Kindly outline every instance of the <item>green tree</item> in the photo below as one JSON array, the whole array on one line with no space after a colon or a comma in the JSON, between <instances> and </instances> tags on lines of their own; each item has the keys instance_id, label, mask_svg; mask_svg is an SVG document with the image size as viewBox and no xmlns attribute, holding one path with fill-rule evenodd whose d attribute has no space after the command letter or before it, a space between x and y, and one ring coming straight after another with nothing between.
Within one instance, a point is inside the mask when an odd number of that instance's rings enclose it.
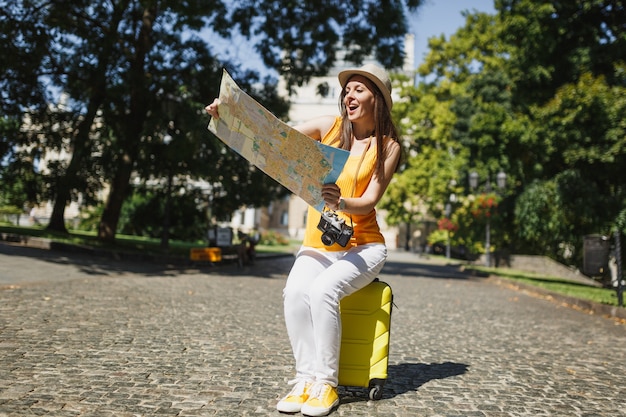
<instances>
[{"instance_id":1,"label":"green tree","mask_svg":"<svg viewBox=\"0 0 626 417\"><path fill-rule=\"evenodd\" d=\"M518 200L516 217L524 243L535 250L546 240L556 239L560 241L549 245L553 253L563 257L556 243L566 246L574 262L581 262L582 236L593 233L610 233L620 213L626 206L626 182L622 172L626 162L626 127L623 122L626 117L626 89L620 86L607 86L604 77L596 78L587 73L582 75L577 84L567 84L560 88L554 98L544 106L533 107L533 115L536 119L538 135L545 144L541 158L541 177L547 179L526 190ZM549 218L555 220L542 225L538 219ZM536 189L545 190L546 197L539 197ZM543 207L536 214L533 209L540 202ZM558 233L550 228L552 223L558 223Z\"/></svg>"},{"instance_id":2,"label":"green tree","mask_svg":"<svg viewBox=\"0 0 626 417\"><path fill-rule=\"evenodd\" d=\"M166 223L165 218L166 214L165 209L166 199L162 193L142 188L134 192L132 196L125 201L120 218L119 232L125 234L155 238L163 238L163 228ZM177 192L171 203L171 210L179 214L168 222L168 233L172 239L191 242L205 239L209 224L204 212L198 210L196 201L199 196L196 190L187 190L183 193Z\"/></svg>"},{"instance_id":3,"label":"green tree","mask_svg":"<svg viewBox=\"0 0 626 417\"><path fill-rule=\"evenodd\" d=\"M499 35L508 47L507 72L511 78L514 108L517 114L516 120L508 124L507 133L517 136L516 146L509 150L510 160L516 155L520 182L517 193L521 194L516 208L520 251L531 249L564 260L563 253L571 254L572 262L580 262L583 234L606 232L624 206L622 179L615 168L623 163L623 115L623 88L624 84L623 51L626 40L623 29L626 13L622 2L598 0L575 2L544 2L524 0L520 1L497 1ZM551 211L545 218L559 218L563 225L556 230L539 227L530 209L538 186L559 203L545 206ZM569 186L571 178L581 178L577 188ZM538 228L534 231L528 230L532 225ZM550 243L542 246L542 239Z\"/></svg>"},{"instance_id":4,"label":"green tree","mask_svg":"<svg viewBox=\"0 0 626 417\"><path fill-rule=\"evenodd\" d=\"M287 80L288 87L304 82L314 75L325 74L335 61L337 48L350 47L349 58L356 62L372 52L384 66L395 67L402 64L403 38L407 30L405 13L421 4L419 0L380 2L364 0L349 3L332 0L321 2L296 1L226 2L177 2L124 0L99 3L61 0L51 3L21 1L2 5L4 39L9 41L4 50L26 58L28 64L3 62L3 70L16 75L5 83L17 83L6 90L18 110L13 114L25 113L27 106L18 104L18 92L30 89L40 94L28 102L49 103L47 94L61 91L68 96L65 131L59 146L72 153L68 164L58 163L49 178L54 195L54 208L49 228L64 231L63 216L65 206L77 192L84 192L85 180L94 185L104 176L111 187L99 229L99 238L113 240L124 199L130 194L129 183L132 172L152 157L150 146L174 118L162 109L161 97L181 97L180 110L201 120L201 107L216 94L221 69L224 65L244 87L280 116L284 106L275 94L275 80L264 79L262 88L250 87L261 79L255 74L242 72L238 66L215 59L208 45L197 36L200 29L209 28L218 36L228 38L234 30L253 40L265 64ZM204 167L211 166L222 171L213 170L212 174L235 202L260 203L268 198L255 199L260 193L247 192L263 175L229 156L225 158L219 145L200 144L191 122L180 120L174 126L185 138L185 144L194 143L219 161L205 160ZM49 136L56 125L44 108L39 115L30 110L38 132L33 137ZM207 176L206 171L200 173L201 160L185 169L195 175ZM263 190L279 189L270 181L264 180ZM176 165L177 174L183 174L180 164ZM208 135L204 126L198 132Z\"/></svg>"},{"instance_id":5,"label":"green tree","mask_svg":"<svg viewBox=\"0 0 626 417\"><path fill-rule=\"evenodd\" d=\"M516 0L495 0L498 23L498 35L507 47L508 72L515 87L514 95L517 103L522 106L545 103L555 94L557 89L566 84L574 82L585 72L609 77L608 84L620 83L620 78L616 77L613 69L616 62L623 61L623 52L626 47L626 34L624 30L626 19L626 8L621 0L590 0L566 2L560 1Z\"/></svg>"},{"instance_id":6,"label":"green tree","mask_svg":"<svg viewBox=\"0 0 626 417\"><path fill-rule=\"evenodd\" d=\"M576 262L579 258L583 233L606 232L624 210L623 181L618 169L624 166L624 86L623 49L626 38L623 26L626 16L622 2L595 0L576 2L543 2L535 0L495 1L498 13L494 16L466 13L466 24L447 40L442 36L429 40L431 51L419 71L424 80L406 103L412 110L402 111L403 125L421 127L410 134L414 139L414 153L406 164L412 178L403 182L419 192L432 217L439 218L445 195L441 173L454 173L463 193L469 193L465 176L470 169L478 172L483 180L503 169L508 175L507 189L498 208L499 246L510 243L519 250L551 255L560 259L568 252ZM460 199L453 221L460 226L454 237L471 245L472 235L465 232L479 229L464 223L478 223L468 215L469 202ZM428 108L448 116L446 125L429 115ZM449 152L435 152L445 147Z\"/></svg>"},{"instance_id":7,"label":"green tree","mask_svg":"<svg viewBox=\"0 0 626 417\"><path fill-rule=\"evenodd\" d=\"M452 193L457 197L454 209L462 209L471 191L467 180L469 172L476 170L484 182L490 177L493 181L500 170L510 170L509 161L505 152L511 137L502 130L513 118L510 80L502 69L503 57L502 48L494 34L495 19L485 14L466 15L466 27L460 29L447 43L444 38L434 38L429 41L431 51L419 73L429 79L415 88L409 87L400 93L412 99L400 102L395 114L401 125L403 134L410 139L408 160L404 171L399 175L402 179L391 184L391 190L384 202L384 208L403 206L393 197L404 195L393 190L397 186L408 187L407 195L415 195L420 202L422 211L436 219L441 218ZM476 220L469 216L454 215L459 229L454 235L456 240L471 248L475 248L474 240L484 240L484 225L479 234Z\"/></svg>"}]
</instances>

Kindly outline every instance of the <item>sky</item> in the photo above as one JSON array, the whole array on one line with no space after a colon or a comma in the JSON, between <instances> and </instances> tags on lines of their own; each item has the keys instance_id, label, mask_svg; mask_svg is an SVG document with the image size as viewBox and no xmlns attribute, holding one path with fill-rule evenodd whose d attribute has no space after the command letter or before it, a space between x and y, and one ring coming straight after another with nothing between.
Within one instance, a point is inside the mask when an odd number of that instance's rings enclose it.
<instances>
[{"instance_id":1,"label":"sky","mask_svg":"<svg viewBox=\"0 0 626 417\"><path fill-rule=\"evenodd\" d=\"M447 40L459 28L465 24L465 20L461 13L463 10L483 12L495 15L494 0L427 0L409 19L409 24L411 28L411 32L415 35L415 63L418 67L422 62L427 52L427 44L428 38L444 34Z\"/></svg>"}]
</instances>

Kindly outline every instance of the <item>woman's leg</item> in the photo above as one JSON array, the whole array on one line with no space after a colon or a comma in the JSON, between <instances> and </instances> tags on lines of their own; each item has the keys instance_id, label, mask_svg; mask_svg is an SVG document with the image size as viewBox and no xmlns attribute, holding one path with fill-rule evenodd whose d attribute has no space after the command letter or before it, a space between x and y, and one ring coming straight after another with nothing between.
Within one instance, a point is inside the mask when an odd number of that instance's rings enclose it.
<instances>
[{"instance_id":1,"label":"woman's leg","mask_svg":"<svg viewBox=\"0 0 626 417\"><path fill-rule=\"evenodd\" d=\"M283 291L284 307L284 316L288 334L296 364L296 379L300 380L313 381L315 377L315 365L316 351L311 314L309 292L310 288L315 285L314 281L317 276L332 264L332 260L324 256L321 252L311 249L303 248L298 254L288 277L286 285Z\"/></svg>"},{"instance_id":2,"label":"woman's leg","mask_svg":"<svg viewBox=\"0 0 626 417\"><path fill-rule=\"evenodd\" d=\"M339 309L339 303L342 298L353 293L371 283L376 277L382 268L387 257L386 247L382 244L372 244L352 248L344 255L318 274L308 291L308 301L310 305L311 323L316 356L312 366L315 371L316 382L324 382L334 387L338 385L338 374L341 337L341 319Z\"/></svg>"}]
</instances>

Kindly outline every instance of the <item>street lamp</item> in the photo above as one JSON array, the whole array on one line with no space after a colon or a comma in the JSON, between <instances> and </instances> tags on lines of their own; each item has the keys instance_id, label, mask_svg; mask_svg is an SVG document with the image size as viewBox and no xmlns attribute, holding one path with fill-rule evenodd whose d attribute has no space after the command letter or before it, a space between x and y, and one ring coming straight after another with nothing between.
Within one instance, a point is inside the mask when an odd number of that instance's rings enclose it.
<instances>
[{"instance_id":1,"label":"street lamp","mask_svg":"<svg viewBox=\"0 0 626 417\"><path fill-rule=\"evenodd\" d=\"M496 183L498 188L500 189L504 189L506 185L506 172L505 174L502 170L497 174L496 179Z\"/></svg>"},{"instance_id":2,"label":"street lamp","mask_svg":"<svg viewBox=\"0 0 626 417\"><path fill-rule=\"evenodd\" d=\"M469 180L470 188L473 190L477 188L478 184L478 179L479 177L477 172L476 171L472 171L469 175Z\"/></svg>"},{"instance_id":3,"label":"street lamp","mask_svg":"<svg viewBox=\"0 0 626 417\"><path fill-rule=\"evenodd\" d=\"M166 162L167 171L166 188L165 202L163 222L163 227L161 239L161 248L165 250L169 250L169 235L170 223L171 201L173 174L170 160L169 159L169 155L167 155ZM173 138L170 132L172 129L174 123L170 122L168 125L168 130L163 137L163 144L166 149L167 154L167 149Z\"/></svg>"},{"instance_id":4,"label":"street lamp","mask_svg":"<svg viewBox=\"0 0 626 417\"><path fill-rule=\"evenodd\" d=\"M450 189L452 190L449 196L449 202L445 206L444 210L444 214L447 219L450 219L452 212L452 204L456 202L457 198L453 190L456 185L456 180L452 179L449 184ZM450 230L446 229L447 232L446 237L446 258L449 259L451 258L451 249L450 234Z\"/></svg>"},{"instance_id":5,"label":"street lamp","mask_svg":"<svg viewBox=\"0 0 626 417\"><path fill-rule=\"evenodd\" d=\"M486 216L485 243L485 266L490 267L491 265L490 240L490 216ZM479 175L476 171L472 171L469 175L469 180L470 188L473 190L478 188L479 179ZM501 170L496 176L496 181L497 189L504 189L506 185L506 174ZM493 190L491 188L490 177L488 173L487 180L485 186L485 191L490 192Z\"/></svg>"}]
</instances>

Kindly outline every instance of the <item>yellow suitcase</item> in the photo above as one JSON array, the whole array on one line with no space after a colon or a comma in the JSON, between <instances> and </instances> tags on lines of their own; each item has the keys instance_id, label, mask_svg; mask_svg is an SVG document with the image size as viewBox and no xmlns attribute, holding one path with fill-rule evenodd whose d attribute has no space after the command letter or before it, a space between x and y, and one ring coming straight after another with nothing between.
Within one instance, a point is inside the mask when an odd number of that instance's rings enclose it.
<instances>
[{"instance_id":1,"label":"yellow suitcase","mask_svg":"<svg viewBox=\"0 0 626 417\"><path fill-rule=\"evenodd\" d=\"M378 400L382 398L382 390L387 377L390 331L390 322L393 300L392 289L387 283L377 280L353 294L342 299L340 305L342 325L342 336L338 377L340 385L366 387L369 392L369 399Z\"/></svg>"}]
</instances>

